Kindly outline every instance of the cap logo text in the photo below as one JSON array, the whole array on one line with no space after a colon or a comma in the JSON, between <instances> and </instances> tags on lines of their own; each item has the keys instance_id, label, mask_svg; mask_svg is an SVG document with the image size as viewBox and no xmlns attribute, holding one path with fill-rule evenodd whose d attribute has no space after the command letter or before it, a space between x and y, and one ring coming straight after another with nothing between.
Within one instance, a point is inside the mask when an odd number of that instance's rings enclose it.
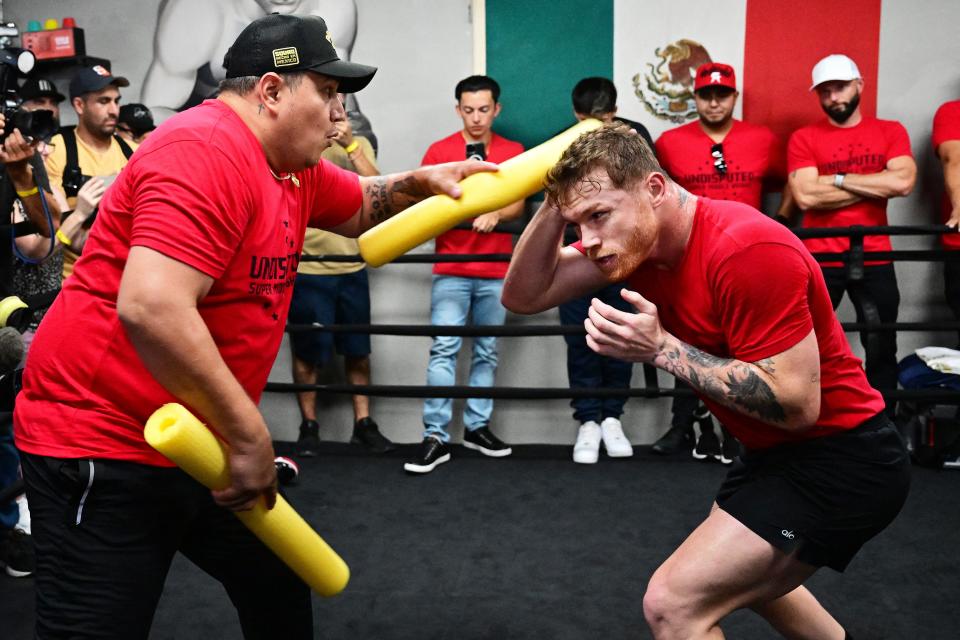
<instances>
[{"instance_id":1,"label":"cap logo text","mask_svg":"<svg viewBox=\"0 0 960 640\"><path fill-rule=\"evenodd\" d=\"M298 52L296 47L287 47L285 48L276 49L272 51L274 66L279 67L293 66L300 63Z\"/></svg>"},{"instance_id":2,"label":"cap logo text","mask_svg":"<svg viewBox=\"0 0 960 640\"><path fill-rule=\"evenodd\" d=\"M329 30L327 30L325 35L325 39L332 45L334 44L332 36Z\"/></svg>"}]
</instances>

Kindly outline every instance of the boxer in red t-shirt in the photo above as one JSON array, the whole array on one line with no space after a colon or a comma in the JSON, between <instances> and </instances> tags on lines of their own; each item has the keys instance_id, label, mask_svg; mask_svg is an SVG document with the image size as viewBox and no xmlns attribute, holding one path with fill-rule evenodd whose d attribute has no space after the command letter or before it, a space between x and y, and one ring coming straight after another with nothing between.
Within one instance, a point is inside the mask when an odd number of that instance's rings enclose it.
<instances>
[{"instance_id":1,"label":"boxer in red t-shirt","mask_svg":"<svg viewBox=\"0 0 960 640\"><path fill-rule=\"evenodd\" d=\"M33 343L15 413L15 437L20 449L37 553L37 637L146 638L171 560L177 550L221 582L238 610L245 637L313 638L310 589L228 511L250 509L261 499L271 509L277 497L277 480L271 436L257 405L282 339L306 227L319 226L350 237L435 192L460 197L459 179L479 170L496 170L489 163L457 163L386 176L361 178L320 159L337 134L336 123L346 117L338 92L352 93L365 87L377 69L339 60L322 18L272 14L246 27L226 55L220 97L170 118L141 145L102 200L98 217L75 271L44 319ZM230 487L212 493L144 442L144 423L154 410L168 402L183 402L229 445Z\"/></svg>"},{"instance_id":2,"label":"boxer in red t-shirt","mask_svg":"<svg viewBox=\"0 0 960 640\"><path fill-rule=\"evenodd\" d=\"M933 123L932 144L935 152L941 161L943 169L944 185L941 208L941 221L956 230L960 224L960 100L954 100L941 105L935 115ZM944 290L946 299L956 319L960 320L960 261L944 261ZM941 237L943 248L953 250L960 249L960 233L946 233Z\"/></svg>"},{"instance_id":3,"label":"boxer in red t-shirt","mask_svg":"<svg viewBox=\"0 0 960 640\"><path fill-rule=\"evenodd\" d=\"M698 120L664 132L656 142L656 155L662 167L676 183L694 195L741 202L760 210L764 191L775 189L783 191L775 217L779 219L789 218L793 203L789 189L784 188L785 174L784 151L781 143L767 127L746 123L732 117L739 96L734 69L730 65L711 62L701 65L696 71L694 91ZM671 428L653 444L652 451L661 454L672 454L689 447L693 440L693 423L699 421L700 429L693 452L695 458L703 460L717 459L729 464L736 455L738 446L724 429L722 445L717 438L709 414L695 398L677 396L673 400ZM676 388L687 387L682 382L676 381Z\"/></svg>"},{"instance_id":4,"label":"boxer in red t-shirt","mask_svg":"<svg viewBox=\"0 0 960 640\"><path fill-rule=\"evenodd\" d=\"M636 136L607 127L580 136L548 175L546 201L517 244L504 287L503 304L517 313L536 313L609 282L627 281L622 295L636 310L626 313L594 299L586 325L589 346L600 354L657 366L686 381L746 448L721 486L712 512L651 577L644 600L644 613L656 638L720 637L719 620L738 608L752 607L785 636L843 640L846 631L801 584L823 565L842 571L861 546L889 524L904 504L909 484L909 458L901 438L885 414L882 396L871 388L841 329L819 267L792 232L747 205L693 196L666 176L645 144ZM560 247L565 224L579 227L581 243Z\"/></svg>"},{"instance_id":5,"label":"boxer in red t-shirt","mask_svg":"<svg viewBox=\"0 0 960 640\"><path fill-rule=\"evenodd\" d=\"M821 59L813 69L811 91L815 91L828 119L796 130L788 143L789 183L799 207L804 211L803 228L887 225L887 199L909 195L915 183L916 169L907 132L898 122L862 116L859 104L863 81L857 65L847 56L836 54ZM867 260L862 272L849 269L839 262L822 262L823 273L835 309L839 305L845 292L849 294L859 322L892 323L897 321L900 297L893 263L889 261ZM897 340L895 331L861 333L867 375L871 385L882 391L896 390L898 381ZM843 252L849 250L850 240L846 237L806 239L804 243L811 252ZM863 243L864 251L891 251L889 236L866 236ZM892 401L886 409L893 416L894 405Z\"/></svg>"}]
</instances>

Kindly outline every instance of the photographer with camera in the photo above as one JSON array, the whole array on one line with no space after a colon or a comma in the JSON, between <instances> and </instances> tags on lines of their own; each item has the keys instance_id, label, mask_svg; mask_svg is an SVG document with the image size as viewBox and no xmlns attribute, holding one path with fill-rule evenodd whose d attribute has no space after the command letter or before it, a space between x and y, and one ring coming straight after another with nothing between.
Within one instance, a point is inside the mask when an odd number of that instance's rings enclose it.
<instances>
[{"instance_id":1,"label":"photographer with camera","mask_svg":"<svg viewBox=\"0 0 960 640\"><path fill-rule=\"evenodd\" d=\"M11 72L0 73L4 94L3 110L0 114L0 129L3 133L0 160L4 168L0 175L0 205L7 213L1 213L9 226L14 220L14 211L18 210L35 227L39 239L49 244L59 219L59 210L50 192L39 151L43 136L52 133L52 118L32 118L22 106L22 100L12 88L16 86ZM13 442L12 415L14 391L13 374L22 359L23 341L19 334L30 315L32 309L14 294L12 287L13 243L0 241L0 343L0 489L7 489L19 481L19 456ZM33 546L29 533L29 518L23 518L18 500L11 499L0 505L0 566L12 577L24 577L33 574L35 564ZM16 126L25 126L26 136Z\"/></svg>"},{"instance_id":2,"label":"photographer with camera","mask_svg":"<svg viewBox=\"0 0 960 640\"><path fill-rule=\"evenodd\" d=\"M100 200L106 189L127 162L137 145L123 140L116 133L119 116L120 88L129 86L129 82L125 77L114 76L103 66L97 65L80 69L70 82L69 89L71 103L77 115L78 123L75 128L65 127L51 141L54 151L45 160L51 184L62 208L70 213L65 214L63 227L58 238L63 245L64 261L63 278L69 277L85 243Z\"/></svg>"}]
</instances>

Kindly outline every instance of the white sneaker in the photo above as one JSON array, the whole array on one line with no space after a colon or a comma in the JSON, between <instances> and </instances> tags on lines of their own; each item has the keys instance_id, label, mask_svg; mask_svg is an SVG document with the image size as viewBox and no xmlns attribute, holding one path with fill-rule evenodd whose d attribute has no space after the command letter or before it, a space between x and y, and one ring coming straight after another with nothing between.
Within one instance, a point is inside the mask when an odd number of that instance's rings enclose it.
<instances>
[{"instance_id":1,"label":"white sneaker","mask_svg":"<svg viewBox=\"0 0 960 640\"><path fill-rule=\"evenodd\" d=\"M579 428L577 439L573 451L573 462L581 464L595 464L598 460L601 437L601 427L594 421L589 421L582 424Z\"/></svg>"},{"instance_id":2,"label":"white sneaker","mask_svg":"<svg viewBox=\"0 0 960 640\"><path fill-rule=\"evenodd\" d=\"M31 519L26 497L25 495L21 495L17 499L19 514L19 518L15 528L20 530L29 535L31 535Z\"/></svg>"},{"instance_id":3,"label":"white sneaker","mask_svg":"<svg viewBox=\"0 0 960 640\"><path fill-rule=\"evenodd\" d=\"M610 417L603 420L601 424L602 437L608 456L613 458L630 457L633 455L633 449L631 444L624 434L620 420L616 418Z\"/></svg>"}]
</instances>

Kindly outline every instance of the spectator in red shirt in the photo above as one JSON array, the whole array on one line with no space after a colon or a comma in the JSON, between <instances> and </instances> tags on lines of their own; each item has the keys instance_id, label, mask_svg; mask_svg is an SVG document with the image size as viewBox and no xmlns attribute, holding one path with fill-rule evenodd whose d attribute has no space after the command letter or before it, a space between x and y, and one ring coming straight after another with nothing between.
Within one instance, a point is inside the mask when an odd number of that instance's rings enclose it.
<instances>
[{"instance_id":1,"label":"spectator in red shirt","mask_svg":"<svg viewBox=\"0 0 960 640\"><path fill-rule=\"evenodd\" d=\"M912 157L908 135L901 123L862 115L859 104L863 81L857 65L848 56L835 54L821 59L813 69L811 91L815 92L828 119L796 130L788 143L789 184L803 215L803 228L844 228L852 225L883 226L888 224L886 209L889 198L908 196L916 181L916 165ZM900 298L894 266L890 260L867 260L862 271L851 269L840 262L824 262L821 267L835 309L847 292L855 309L858 322L892 323L897 321ZM896 332L862 332L861 339L865 353L866 372L872 386L882 391L896 390L898 381ZM806 239L804 243L811 252L846 252L850 247L849 237ZM891 251L889 236L866 236L863 243L864 251ZM895 404L890 402L886 408L892 416Z\"/></svg>"},{"instance_id":2,"label":"spectator in red shirt","mask_svg":"<svg viewBox=\"0 0 960 640\"><path fill-rule=\"evenodd\" d=\"M177 550L221 582L238 610L245 637L314 638L309 588L229 512L250 509L260 500L272 509L278 489L271 435L257 405L281 342L306 229L309 224L351 237L434 192L460 197L459 180L475 171L495 169L484 163L460 163L365 179L320 159L337 134L336 123L346 117L338 92L360 91L377 69L339 60L322 18L272 14L249 24L227 52L220 96L170 118L145 141L101 201L99 214L76 269L42 323L33 343L15 413L15 429L31 511L36 552L37 637L62 636L146 638L170 563ZM168 402L183 402L229 445L230 487L212 493L144 442L143 424L155 409Z\"/></svg>"},{"instance_id":3,"label":"spectator in red shirt","mask_svg":"<svg viewBox=\"0 0 960 640\"><path fill-rule=\"evenodd\" d=\"M607 126L579 137L547 176L547 199L517 243L504 288L503 303L517 313L536 313L613 281L627 282L621 294L635 309L626 313L594 299L586 326L589 346L600 354L657 366L688 382L711 410L747 448L719 490L712 512L651 577L643 602L645 616L656 638L722 637L718 622L736 609L752 607L788 638L845 638L845 630L802 585L822 565L842 571L863 544L889 524L903 506L909 486L909 458L899 434L885 414L882 395L871 388L841 329L817 264L792 232L746 204L693 196L669 179L640 137ZM562 248L561 239L567 223L579 227L581 243Z\"/></svg>"},{"instance_id":4,"label":"spectator in red shirt","mask_svg":"<svg viewBox=\"0 0 960 640\"><path fill-rule=\"evenodd\" d=\"M960 99L944 103L936 112L933 123L932 140L933 147L942 164L944 181L944 190L941 207L941 221L955 229L953 233L944 234L941 238L944 249L953 250L960 249L960 234L956 233L960 220ZM944 261L944 291L947 302L955 318L960 321L960 261L948 261Z\"/></svg>"},{"instance_id":5,"label":"spectator in red shirt","mask_svg":"<svg viewBox=\"0 0 960 640\"><path fill-rule=\"evenodd\" d=\"M695 195L740 202L760 210L764 191L781 190L783 194L775 216L786 217L794 205L788 189L784 189L785 173L783 145L768 128L734 119L733 114L739 96L734 68L724 63L710 62L697 67L693 91L699 120L663 132L656 143L656 155L662 167L678 185ZM710 415L696 397L675 397L673 402L671 428L653 444L652 451L659 454L673 454L691 446L694 441L693 423L699 422L700 432L693 450L694 457L701 460L716 460L729 464L736 455L739 446L724 429L722 444L717 438ZM687 388L682 381L676 380L675 388Z\"/></svg>"},{"instance_id":6,"label":"spectator in red shirt","mask_svg":"<svg viewBox=\"0 0 960 640\"><path fill-rule=\"evenodd\" d=\"M474 158L500 163L523 152L523 146L493 133L492 126L501 109L499 85L489 76L471 76L458 83L455 89L456 112L463 122L463 129L432 144L424 155L422 164L427 165ZM507 266L505 262L438 262L433 269L431 300L431 324L463 326L469 316L476 325L501 325L505 319L505 310L499 301ZM436 237L437 254L472 254L511 253L512 235L495 231L496 224L518 218L523 212L524 201L520 200L505 207L473 218L471 230L452 229ZM403 466L408 473L424 474L450 459L448 426L452 418L452 398L429 398L424 401L424 437L415 457ZM466 401L463 418L464 428L464 446L492 457L508 456L513 450L492 433L489 427L493 406L492 398L471 398ZM427 373L427 384L431 386L455 385L456 361L462 342L462 337L438 335L433 339ZM493 387L498 358L496 337L475 337L468 384L474 387Z\"/></svg>"}]
</instances>

